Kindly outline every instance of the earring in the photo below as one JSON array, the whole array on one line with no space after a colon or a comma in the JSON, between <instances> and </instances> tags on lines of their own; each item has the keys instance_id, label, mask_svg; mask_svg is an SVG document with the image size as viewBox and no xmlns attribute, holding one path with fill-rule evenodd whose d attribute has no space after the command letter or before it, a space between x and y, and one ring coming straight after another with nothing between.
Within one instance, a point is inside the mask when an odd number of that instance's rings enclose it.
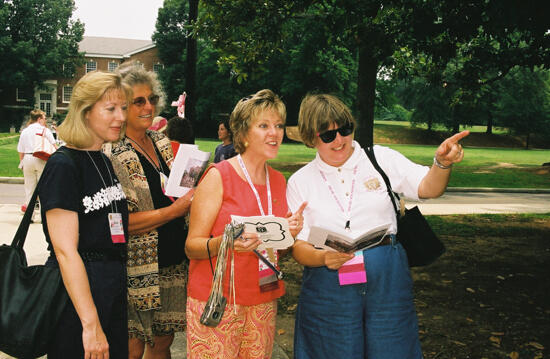
<instances>
[{"instance_id":1,"label":"earring","mask_svg":"<svg viewBox=\"0 0 550 359\"><path fill-rule=\"evenodd\" d=\"M249 145L248 141L245 141L244 143L244 147L247 148Z\"/></svg>"}]
</instances>

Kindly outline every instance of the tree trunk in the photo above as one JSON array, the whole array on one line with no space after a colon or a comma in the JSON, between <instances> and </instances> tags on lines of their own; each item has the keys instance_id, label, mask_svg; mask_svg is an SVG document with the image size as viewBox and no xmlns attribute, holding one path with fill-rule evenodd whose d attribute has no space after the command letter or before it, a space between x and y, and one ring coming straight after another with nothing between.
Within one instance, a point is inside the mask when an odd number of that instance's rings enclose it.
<instances>
[{"instance_id":1,"label":"tree trunk","mask_svg":"<svg viewBox=\"0 0 550 359\"><path fill-rule=\"evenodd\" d=\"M488 118L487 123L486 134L492 134L493 124L493 117L491 112L489 110L488 113Z\"/></svg>"},{"instance_id":2,"label":"tree trunk","mask_svg":"<svg viewBox=\"0 0 550 359\"><path fill-rule=\"evenodd\" d=\"M530 141L530 133L527 133L526 136L526 145L525 149L529 149Z\"/></svg>"},{"instance_id":3,"label":"tree trunk","mask_svg":"<svg viewBox=\"0 0 550 359\"><path fill-rule=\"evenodd\" d=\"M185 117L192 121L196 121L196 110L197 92L196 75L197 53L197 43L196 38L190 36L187 40L186 72L186 90L187 94L185 110ZM190 23L194 23L197 19L198 13L198 8L199 0L189 0L189 19Z\"/></svg>"},{"instance_id":4,"label":"tree trunk","mask_svg":"<svg viewBox=\"0 0 550 359\"><path fill-rule=\"evenodd\" d=\"M358 126L355 138L362 147L373 146L374 113L375 96L376 82L376 77L378 69L378 62L373 56L371 49L366 42L362 41L359 46L358 87L357 92Z\"/></svg>"}]
</instances>

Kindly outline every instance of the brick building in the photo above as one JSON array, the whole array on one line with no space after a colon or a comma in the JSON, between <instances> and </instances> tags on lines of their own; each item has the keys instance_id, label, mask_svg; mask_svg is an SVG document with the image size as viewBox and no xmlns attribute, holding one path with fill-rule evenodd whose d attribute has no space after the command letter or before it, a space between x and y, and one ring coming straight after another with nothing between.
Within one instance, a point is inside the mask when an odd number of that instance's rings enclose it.
<instances>
[{"instance_id":1,"label":"brick building","mask_svg":"<svg viewBox=\"0 0 550 359\"><path fill-rule=\"evenodd\" d=\"M4 132L11 127L18 129L23 121L28 117L29 111L33 108L39 108L46 112L48 118L52 118L55 114L63 114L67 112L74 84L86 73L94 70L113 71L123 62L134 61L141 64L148 70L159 71L163 66L158 57L156 47L151 40L142 40L85 36L79 45L79 50L84 53L85 63L79 67L72 78L59 78L47 80L41 86L34 89L34 103L29 103L23 89L16 88L11 91L6 91L0 98L0 131Z\"/></svg>"}]
</instances>

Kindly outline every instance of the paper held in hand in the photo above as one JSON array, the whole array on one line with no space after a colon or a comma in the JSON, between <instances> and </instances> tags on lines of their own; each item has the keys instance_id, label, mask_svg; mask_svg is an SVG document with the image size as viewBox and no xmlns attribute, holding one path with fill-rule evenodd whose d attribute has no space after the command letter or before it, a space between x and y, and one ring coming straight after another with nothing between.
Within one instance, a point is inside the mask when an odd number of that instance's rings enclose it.
<instances>
[{"instance_id":1,"label":"paper held in hand","mask_svg":"<svg viewBox=\"0 0 550 359\"><path fill-rule=\"evenodd\" d=\"M245 224L244 232L255 233L259 234L262 244L257 248L261 250L263 249L272 248L276 250L285 249L293 245L294 239L290 233L287 219L285 218L272 216L255 216L245 217L232 215L231 218L233 222Z\"/></svg>"},{"instance_id":2,"label":"paper held in hand","mask_svg":"<svg viewBox=\"0 0 550 359\"><path fill-rule=\"evenodd\" d=\"M343 234L334 232L317 226L311 226L310 233L308 239L309 243L318 248L333 250L346 253L351 253L371 247L381 242L385 235L389 235L388 231L391 224L387 223L376 227L355 237L350 237Z\"/></svg>"},{"instance_id":3,"label":"paper held in hand","mask_svg":"<svg viewBox=\"0 0 550 359\"><path fill-rule=\"evenodd\" d=\"M187 144L181 144L175 157L169 177L165 189L165 193L167 196L180 197L186 194L191 189L195 187L201 175L208 164L210 156L210 152L200 151L197 145Z\"/></svg>"}]
</instances>

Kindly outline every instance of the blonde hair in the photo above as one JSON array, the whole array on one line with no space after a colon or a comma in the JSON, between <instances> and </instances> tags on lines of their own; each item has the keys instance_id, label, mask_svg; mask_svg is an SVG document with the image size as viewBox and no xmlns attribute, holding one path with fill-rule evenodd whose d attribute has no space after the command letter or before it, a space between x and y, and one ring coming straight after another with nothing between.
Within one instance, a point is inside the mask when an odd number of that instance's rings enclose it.
<instances>
[{"instance_id":1,"label":"blonde hair","mask_svg":"<svg viewBox=\"0 0 550 359\"><path fill-rule=\"evenodd\" d=\"M30 119L28 123L30 124L36 122L37 122L37 120L43 116L47 115L46 114L45 112L39 109L33 109L35 110L30 111Z\"/></svg>"},{"instance_id":2,"label":"blonde hair","mask_svg":"<svg viewBox=\"0 0 550 359\"><path fill-rule=\"evenodd\" d=\"M93 143L93 137L87 125L85 116L92 107L105 96L110 95L117 92L125 96L127 103L131 96L129 88L123 83L120 75L114 73L98 71L94 71L88 73L79 80L74 87L71 97L68 112L66 117L62 124L58 127L57 132L60 138L68 144L80 149L90 147Z\"/></svg>"},{"instance_id":3,"label":"blonde hair","mask_svg":"<svg viewBox=\"0 0 550 359\"><path fill-rule=\"evenodd\" d=\"M236 152L243 154L246 150L245 139L251 124L258 114L266 110L273 110L278 114L284 123L286 120L286 107L279 97L272 91L268 89L263 89L254 94L241 99L236 105L230 116L230 130L233 134L233 144Z\"/></svg>"},{"instance_id":4,"label":"blonde hair","mask_svg":"<svg viewBox=\"0 0 550 359\"><path fill-rule=\"evenodd\" d=\"M318 134L328 130L331 124L335 124L339 127L348 124L352 124L356 127L356 122L348 107L343 102L333 95L325 94L308 94L302 101L300 106L298 122L298 126L301 139L307 147L315 147L315 142Z\"/></svg>"},{"instance_id":5,"label":"blonde hair","mask_svg":"<svg viewBox=\"0 0 550 359\"><path fill-rule=\"evenodd\" d=\"M152 93L159 96L159 100L155 108L154 116L157 116L165 106L165 102L166 96L155 72L147 71L141 64L131 61L132 62L125 63L117 68L116 72L121 75L124 83L128 85L132 90L134 86L143 84L150 87ZM130 104L133 101L129 100Z\"/></svg>"}]
</instances>

